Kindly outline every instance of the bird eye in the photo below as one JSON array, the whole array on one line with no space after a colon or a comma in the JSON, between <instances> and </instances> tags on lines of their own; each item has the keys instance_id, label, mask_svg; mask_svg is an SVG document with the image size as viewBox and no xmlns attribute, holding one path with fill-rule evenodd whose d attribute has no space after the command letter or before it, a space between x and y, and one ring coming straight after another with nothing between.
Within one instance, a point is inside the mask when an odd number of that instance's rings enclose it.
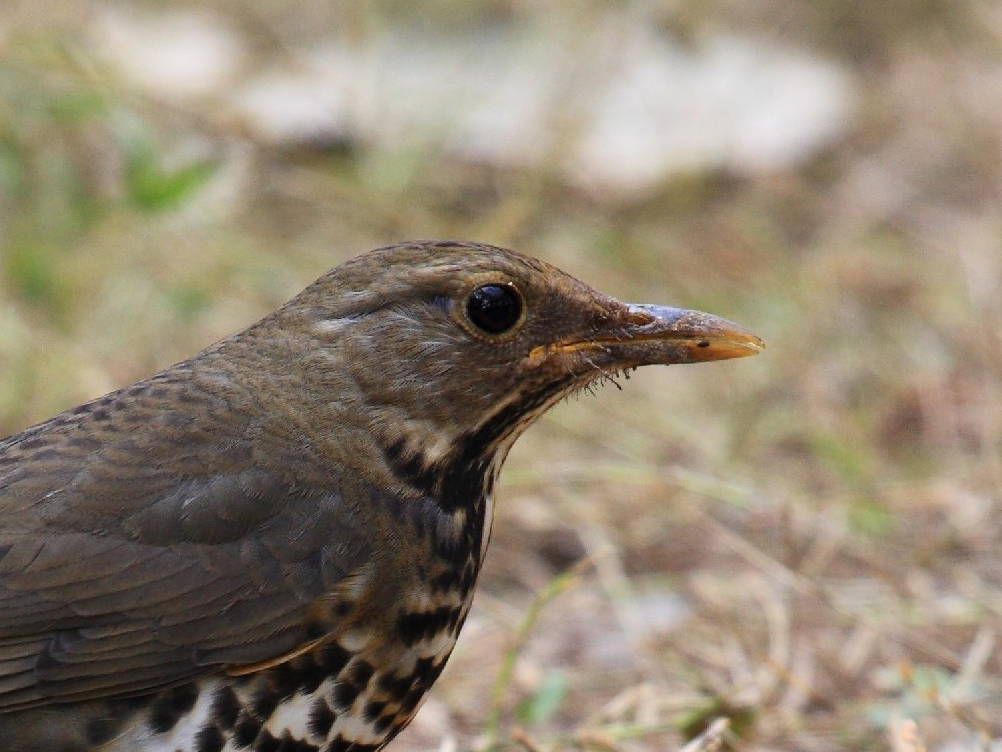
<instances>
[{"instance_id":1,"label":"bird eye","mask_svg":"<svg viewBox=\"0 0 1002 752\"><path fill-rule=\"evenodd\" d=\"M490 334L500 334L512 328L519 321L522 311L522 300L513 287L499 284L488 284L475 289L467 300L466 311L470 321L480 329Z\"/></svg>"}]
</instances>

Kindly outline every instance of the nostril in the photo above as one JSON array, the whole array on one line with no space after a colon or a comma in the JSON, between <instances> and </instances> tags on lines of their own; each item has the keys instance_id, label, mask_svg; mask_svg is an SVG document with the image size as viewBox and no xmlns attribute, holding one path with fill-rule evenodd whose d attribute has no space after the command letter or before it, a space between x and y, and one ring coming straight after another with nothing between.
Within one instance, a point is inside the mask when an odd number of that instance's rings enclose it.
<instances>
[{"instance_id":1,"label":"nostril","mask_svg":"<svg viewBox=\"0 0 1002 752\"><path fill-rule=\"evenodd\" d=\"M648 312L636 307L631 307L627 316L627 320L630 325L639 326L644 326L653 323L656 319L656 317Z\"/></svg>"}]
</instances>

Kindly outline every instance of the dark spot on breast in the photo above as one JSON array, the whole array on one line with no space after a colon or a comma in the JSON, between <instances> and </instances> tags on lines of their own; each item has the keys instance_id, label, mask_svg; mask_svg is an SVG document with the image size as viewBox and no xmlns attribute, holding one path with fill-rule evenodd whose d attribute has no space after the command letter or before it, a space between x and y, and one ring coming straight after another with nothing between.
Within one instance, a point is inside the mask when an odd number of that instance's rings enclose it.
<instances>
[{"instance_id":1,"label":"dark spot on breast","mask_svg":"<svg viewBox=\"0 0 1002 752\"><path fill-rule=\"evenodd\" d=\"M399 637L408 647L412 646L421 640L423 632L423 613L402 613L397 620L397 632Z\"/></svg>"},{"instance_id":2,"label":"dark spot on breast","mask_svg":"<svg viewBox=\"0 0 1002 752\"><path fill-rule=\"evenodd\" d=\"M349 749L354 749L354 747L348 740L341 736L339 736L334 739L324 748L324 752L348 752Z\"/></svg>"},{"instance_id":3,"label":"dark spot on breast","mask_svg":"<svg viewBox=\"0 0 1002 752\"><path fill-rule=\"evenodd\" d=\"M308 719L308 728L311 733L319 737L326 738L336 719L336 715L330 707L325 698L321 697L316 700L311 707Z\"/></svg>"},{"instance_id":4,"label":"dark spot on breast","mask_svg":"<svg viewBox=\"0 0 1002 752\"><path fill-rule=\"evenodd\" d=\"M262 729L255 740L253 748L255 752L278 752L280 741L267 730Z\"/></svg>"},{"instance_id":5,"label":"dark spot on breast","mask_svg":"<svg viewBox=\"0 0 1002 752\"><path fill-rule=\"evenodd\" d=\"M469 561L463 571L460 581L460 592L464 594L470 592L475 582L476 576L476 572L472 563Z\"/></svg>"},{"instance_id":6,"label":"dark spot on breast","mask_svg":"<svg viewBox=\"0 0 1002 752\"><path fill-rule=\"evenodd\" d=\"M312 694L329 675L318 662L313 654L307 654L298 659L300 675L300 683L301 691L307 694Z\"/></svg>"},{"instance_id":7,"label":"dark spot on breast","mask_svg":"<svg viewBox=\"0 0 1002 752\"><path fill-rule=\"evenodd\" d=\"M388 695L392 701L398 701L408 692L414 679L409 675L399 676L389 673L379 676L377 683L378 688Z\"/></svg>"},{"instance_id":8,"label":"dark spot on breast","mask_svg":"<svg viewBox=\"0 0 1002 752\"><path fill-rule=\"evenodd\" d=\"M443 477L442 487L438 499L440 505L447 513L452 513L462 508L467 508L472 506L475 500L481 498L484 492L484 480L491 458L487 456L474 458L462 463L455 463L451 464Z\"/></svg>"},{"instance_id":9,"label":"dark spot on breast","mask_svg":"<svg viewBox=\"0 0 1002 752\"><path fill-rule=\"evenodd\" d=\"M373 666L366 661L361 659L356 659L349 670L348 680L364 689L368 683L374 672Z\"/></svg>"},{"instance_id":10,"label":"dark spot on breast","mask_svg":"<svg viewBox=\"0 0 1002 752\"><path fill-rule=\"evenodd\" d=\"M386 702L376 701L371 701L365 704L362 715L365 721L372 724L382 713L386 706Z\"/></svg>"},{"instance_id":11,"label":"dark spot on breast","mask_svg":"<svg viewBox=\"0 0 1002 752\"><path fill-rule=\"evenodd\" d=\"M447 607L441 607L432 611L422 612L409 612L401 614L397 621L397 631L401 640L409 647L423 640L430 639L445 629L448 624L458 619L458 609Z\"/></svg>"},{"instance_id":12,"label":"dark spot on breast","mask_svg":"<svg viewBox=\"0 0 1002 752\"><path fill-rule=\"evenodd\" d=\"M438 474L437 468L427 466L423 455L419 452L407 453L407 446L404 438L400 438L393 442L380 445L386 463L397 478L426 496L432 495Z\"/></svg>"},{"instance_id":13,"label":"dark spot on breast","mask_svg":"<svg viewBox=\"0 0 1002 752\"><path fill-rule=\"evenodd\" d=\"M223 729L232 729L237 719L240 709L240 703L235 693L229 685L223 685L218 688L214 695L211 712L212 716L219 724Z\"/></svg>"},{"instance_id":14,"label":"dark spot on breast","mask_svg":"<svg viewBox=\"0 0 1002 752\"><path fill-rule=\"evenodd\" d=\"M397 716L396 712L390 712L380 716L373 722L373 728L376 733L381 735L385 733L392 725Z\"/></svg>"},{"instance_id":15,"label":"dark spot on breast","mask_svg":"<svg viewBox=\"0 0 1002 752\"><path fill-rule=\"evenodd\" d=\"M374 672L373 667L367 662L361 659L355 659L341 677L339 676L333 692L333 699L337 707L342 710L348 710L367 685Z\"/></svg>"},{"instance_id":16,"label":"dark spot on breast","mask_svg":"<svg viewBox=\"0 0 1002 752\"><path fill-rule=\"evenodd\" d=\"M216 726L211 724L202 728L194 737L194 752L221 752L225 744L225 739L222 734Z\"/></svg>"},{"instance_id":17,"label":"dark spot on breast","mask_svg":"<svg viewBox=\"0 0 1002 752\"><path fill-rule=\"evenodd\" d=\"M329 675L334 676L341 672L351 659L352 655L336 642L329 642L320 649L318 664L322 670Z\"/></svg>"},{"instance_id":18,"label":"dark spot on breast","mask_svg":"<svg viewBox=\"0 0 1002 752\"><path fill-rule=\"evenodd\" d=\"M415 686L400 699L400 708L402 713L409 714L415 709L427 690L425 686Z\"/></svg>"},{"instance_id":19,"label":"dark spot on breast","mask_svg":"<svg viewBox=\"0 0 1002 752\"><path fill-rule=\"evenodd\" d=\"M447 592L453 589L459 584L460 574L456 569L450 567L435 577L432 582L433 593Z\"/></svg>"},{"instance_id":20,"label":"dark spot on breast","mask_svg":"<svg viewBox=\"0 0 1002 752\"><path fill-rule=\"evenodd\" d=\"M415 667L412 673L412 686L408 696L416 690L423 694L434 682L438 677L446 662L443 660L436 664L434 658L423 658L416 661Z\"/></svg>"},{"instance_id":21,"label":"dark spot on breast","mask_svg":"<svg viewBox=\"0 0 1002 752\"><path fill-rule=\"evenodd\" d=\"M254 695L251 702L251 712L258 718L263 721L267 721L271 716L278 704L279 698L277 694L271 686L263 686Z\"/></svg>"},{"instance_id":22,"label":"dark spot on breast","mask_svg":"<svg viewBox=\"0 0 1002 752\"><path fill-rule=\"evenodd\" d=\"M151 707L149 720L150 726L155 732L162 733L166 732L173 728L181 717L190 711L197 699L199 693L197 687L193 684L185 684L170 690L158 696Z\"/></svg>"},{"instance_id":23,"label":"dark spot on breast","mask_svg":"<svg viewBox=\"0 0 1002 752\"><path fill-rule=\"evenodd\" d=\"M288 699L298 692L302 676L289 661L278 665L274 667L267 672L267 679L277 698L281 701Z\"/></svg>"},{"instance_id":24,"label":"dark spot on breast","mask_svg":"<svg viewBox=\"0 0 1002 752\"><path fill-rule=\"evenodd\" d=\"M541 391L526 395L520 400L508 404L489 418L475 430L462 435L457 440L459 449L452 454L441 472L442 479L437 500L445 511L450 512L469 506L483 495L486 471L493 456L497 442L518 424L521 419L544 405L573 382L572 377L565 377L548 385Z\"/></svg>"},{"instance_id":25,"label":"dark spot on breast","mask_svg":"<svg viewBox=\"0 0 1002 752\"><path fill-rule=\"evenodd\" d=\"M256 738L262 726L262 722L256 718L246 713L242 713L239 718L234 728L232 740L236 746L243 748L250 747Z\"/></svg>"},{"instance_id":26,"label":"dark spot on breast","mask_svg":"<svg viewBox=\"0 0 1002 752\"><path fill-rule=\"evenodd\" d=\"M333 699L337 707L343 711L348 711L363 688L346 681L339 681L335 686L333 693Z\"/></svg>"}]
</instances>

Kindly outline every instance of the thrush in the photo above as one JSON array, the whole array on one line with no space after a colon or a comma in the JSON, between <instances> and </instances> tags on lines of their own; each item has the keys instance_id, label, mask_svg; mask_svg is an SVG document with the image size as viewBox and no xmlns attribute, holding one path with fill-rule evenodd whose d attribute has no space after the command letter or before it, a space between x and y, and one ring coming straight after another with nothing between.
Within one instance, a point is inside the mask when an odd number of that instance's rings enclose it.
<instances>
[{"instance_id":1,"label":"thrush","mask_svg":"<svg viewBox=\"0 0 1002 752\"><path fill-rule=\"evenodd\" d=\"M341 752L378 750L407 724L446 663L469 609L491 531L493 487L510 446L526 427L559 399L600 379L643 365L712 361L757 353L762 341L733 323L700 312L622 303L533 258L487 245L426 241L378 249L333 269L262 321L155 375L77 407L0 442L0 750L7 752Z\"/></svg>"}]
</instances>

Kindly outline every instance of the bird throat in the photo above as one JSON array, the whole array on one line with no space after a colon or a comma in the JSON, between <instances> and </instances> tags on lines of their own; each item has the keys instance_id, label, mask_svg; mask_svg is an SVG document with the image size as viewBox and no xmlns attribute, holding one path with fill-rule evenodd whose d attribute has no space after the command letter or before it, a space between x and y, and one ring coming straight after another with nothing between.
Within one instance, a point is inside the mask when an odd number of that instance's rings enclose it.
<instances>
[{"instance_id":1,"label":"bird throat","mask_svg":"<svg viewBox=\"0 0 1002 752\"><path fill-rule=\"evenodd\" d=\"M399 481L434 502L444 513L451 514L464 510L471 511L482 497L490 494L497 475L510 447L523 431L574 385L576 378L568 376L531 391L522 392L504 403L472 429L459 434L449 451L432 461L404 435L381 445L386 465Z\"/></svg>"},{"instance_id":2,"label":"bird throat","mask_svg":"<svg viewBox=\"0 0 1002 752\"><path fill-rule=\"evenodd\" d=\"M568 376L531 391L519 393L501 404L474 428L458 435L451 448L435 460L430 460L427 453L414 449L414 443L403 435L381 445L386 465L399 482L420 494L420 506L432 505L443 516L451 519L454 535L438 541L438 553L442 558L456 562L465 561L469 569L461 579L463 591L471 589L486 553L493 521L493 489L502 465L513 443L530 424L573 387L578 379Z\"/></svg>"}]
</instances>

